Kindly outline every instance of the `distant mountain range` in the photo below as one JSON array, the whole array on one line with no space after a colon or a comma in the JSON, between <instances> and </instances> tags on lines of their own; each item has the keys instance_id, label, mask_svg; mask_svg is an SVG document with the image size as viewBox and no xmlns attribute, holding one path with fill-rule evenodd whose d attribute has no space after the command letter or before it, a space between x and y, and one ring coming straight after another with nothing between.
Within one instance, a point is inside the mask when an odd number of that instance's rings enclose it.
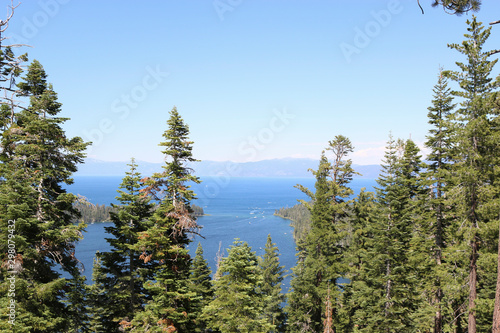
<instances>
[{"instance_id":1,"label":"distant mountain range","mask_svg":"<svg viewBox=\"0 0 500 333\"><path fill-rule=\"evenodd\" d=\"M197 176L219 176L242 177L312 177L312 174L307 169L317 169L319 161L313 159L297 158L285 158L281 159L276 159L239 163L235 162L205 161L197 162L190 165L194 170ZM126 165L130 162L111 162L87 158L84 165L80 165L76 174L80 176L123 176L130 168ZM377 178L380 172L380 165L353 165L354 170L362 174L361 178L372 179ZM145 176L150 175L155 172L161 172L163 163L153 163L141 161L137 161L141 174Z\"/></svg>"}]
</instances>

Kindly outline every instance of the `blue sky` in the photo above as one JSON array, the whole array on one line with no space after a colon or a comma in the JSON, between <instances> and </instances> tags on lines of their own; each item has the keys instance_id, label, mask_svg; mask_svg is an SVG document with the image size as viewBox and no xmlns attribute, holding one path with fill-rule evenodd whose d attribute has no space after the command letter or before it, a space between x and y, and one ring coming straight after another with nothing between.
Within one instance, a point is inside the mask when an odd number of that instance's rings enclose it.
<instances>
[{"instance_id":1,"label":"blue sky","mask_svg":"<svg viewBox=\"0 0 500 333\"><path fill-rule=\"evenodd\" d=\"M95 143L88 153L90 157L112 161L128 161L131 157L157 163L163 159L158 145L165 130L169 112L175 104L190 129L196 159L243 162L283 157L305 157L319 159L320 153L335 136L341 134L350 138L356 148L351 157L357 164L374 164L380 162L389 133L396 137L413 139L421 146L429 129L426 115L439 68L456 69L454 62L463 60L457 52L448 48L447 43L460 43L466 30L465 22L472 15L454 16L430 6L431 0L420 1L426 13L422 15L415 0L365 1L255 0L161 1L110 1L42 0L23 2L17 9L7 32L14 41L34 46L26 49L30 59L38 59L45 68L63 106L62 115L72 118L64 125L67 133ZM484 0L482 10L475 15L485 24L500 19L500 2ZM488 48L500 48L500 26L494 26ZM7 1L3 1L3 7L2 18L7 14Z\"/></svg>"}]
</instances>

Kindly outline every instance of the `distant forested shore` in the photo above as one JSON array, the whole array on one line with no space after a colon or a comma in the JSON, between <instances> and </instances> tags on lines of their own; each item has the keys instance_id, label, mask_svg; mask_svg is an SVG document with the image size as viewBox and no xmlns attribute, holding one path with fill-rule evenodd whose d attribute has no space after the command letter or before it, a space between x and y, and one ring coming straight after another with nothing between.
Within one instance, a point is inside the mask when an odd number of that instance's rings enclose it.
<instances>
[{"instance_id":1,"label":"distant forested shore","mask_svg":"<svg viewBox=\"0 0 500 333\"><path fill-rule=\"evenodd\" d=\"M291 221L290 225L294 228L293 234L295 242L297 243L306 236L311 227L311 214L307 207L300 203L290 207L283 207L279 209L275 210L274 215Z\"/></svg>"},{"instance_id":2,"label":"distant forested shore","mask_svg":"<svg viewBox=\"0 0 500 333\"><path fill-rule=\"evenodd\" d=\"M118 209L114 207L110 206L97 204L93 204L89 202L82 201L78 201L74 203L73 207L79 211L82 216L74 219L73 222L83 222L87 224L107 222L111 222L110 213L112 212L117 213ZM202 207L197 206L193 204L191 208L193 211L192 216L197 217L205 215Z\"/></svg>"}]
</instances>

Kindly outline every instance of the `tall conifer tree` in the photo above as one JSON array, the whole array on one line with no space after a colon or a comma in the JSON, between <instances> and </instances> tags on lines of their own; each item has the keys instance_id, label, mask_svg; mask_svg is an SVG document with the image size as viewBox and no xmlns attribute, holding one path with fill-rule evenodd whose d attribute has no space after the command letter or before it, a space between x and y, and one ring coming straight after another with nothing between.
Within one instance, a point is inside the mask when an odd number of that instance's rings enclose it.
<instances>
[{"instance_id":1,"label":"tall conifer tree","mask_svg":"<svg viewBox=\"0 0 500 333\"><path fill-rule=\"evenodd\" d=\"M261 292L264 297L264 306L263 313L270 324L276 327L275 333L284 331L285 315L283 311L282 306L285 300L285 296L282 292L282 287L281 287L285 271L284 266L280 265L278 247L272 241L271 235L269 233L265 247L265 252L260 261L260 265L263 276L263 283L261 288Z\"/></svg>"},{"instance_id":2,"label":"tall conifer tree","mask_svg":"<svg viewBox=\"0 0 500 333\"><path fill-rule=\"evenodd\" d=\"M348 216L348 198L354 192L348 187L355 173L352 167L352 161L346 157L354 150L350 140L342 135L337 135L334 140L330 141L327 150L332 151L333 155L332 163L328 159L323 151L318 170L313 172L316 178L314 193L301 185L297 186L312 199L311 203L302 201L309 209L311 213L311 229L304 242L303 249L303 262L299 261L294 271L295 277L292 281L292 290L289 296L288 319L289 332L323 332L325 304L330 284L331 288L332 299L339 300L340 291L337 287L337 283L346 271L344 256L347 238L347 231L346 220ZM339 326L338 303L331 303L333 326Z\"/></svg>"},{"instance_id":3,"label":"tall conifer tree","mask_svg":"<svg viewBox=\"0 0 500 333\"><path fill-rule=\"evenodd\" d=\"M7 230L7 220L15 221L16 267L16 298L17 310L20 315L16 320L18 327L25 327L35 331L51 331L56 332L73 327L86 321L80 306L84 299L80 269L75 254L75 242L82 238L81 233L85 225L71 223L79 215L73 205L77 198L65 190L61 185L73 183L71 176L77 169L77 164L82 163L87 144L79 137L67 138L61 126L69 119L57 116L62 108L51 85L47 83L47 76L41 64L35 60L29 65L28 70L22 81L18 86L22 97L29 99L28 107L23 109L11 108L8 120L4 122L6 114L2 114L1 160L0 167L2 178L0 185L0 203L1 229ZM9 275L4 266L1 271L2 286ZM1 252L7 254L7 243L3 242ZM71 278L62 278L61 270L68 274ZM7 322L2 320L2 325Z\"/></svg>"},{"instance_id":4,"label":"tall conifer tree","mask_svg":"<svg viewBox=\"0 0 500 333\"><path fill-rule=\"evenodd\" d=\"M165 141L158 144L164 148L165 163L163 172L157 173L144 180L146 187L142 190L144 194L149 196L158 203L151 219L151 225L147 230L140 233L138 244L133 248L142 251L141 258L145 263L153 261L157 266L153 280L146 283L145 287L152 296L152 300L147 304L146 309L137 315L134 320L133 325L135 331L143 331L147 326L149 330L158 331L177 329L178 332L191 332L195 326L195 311L192 307L191 299L197 296L189 289L189 277L191 261L186 245L190 242L187 234L197 231L198 227L189 203L195 198L195 194L190 188L189 182L200 183L199 179L193 175L191 169L185 164L196 161L192 156L192 142L188 139L189 129L177 111L175 106L170 113L168 128L163 135Z\"/></svg>"},{"instance_id":5,"label":"tall conifer tree","mask_svg":"<svg viewBox=\"0 0 500 333\"><path fill-rule=\"evenodd\" d=\"M354 327L362 327L365 323L365 319L356 312L360 311L364 311L364 307L372 301L373 297L369 277L373 276L367 269L367 264L369 264L373 249L370 245L372 246L374 241L373 237L372 224L376 217L375 211L376 207L374 194L363 188L358 195L352 205L352 212L349 220L351 229L351 236L349 242L349 247L345 257L349 267L347 271L346 278L350 281L344 287L344 291L341 296L342 311L340 329L341 332L353 332Z\"/></svg>"},{"instance_id":6,"label":"tall conifer tree","mask_svg":"<svg viewBox=\"0 0 500 333\"><path fill-rule=\"evenodd\" d=\"M460 89L453 91L453 94L462 100L455 114L457 126L457 151L453 165L454 183L458 185L454 190L452 203L457 209L457 227L459 242L456 246L468 253L468 278L466 282L468 289L468 297L467 324L469 333L491 330L491 321L493 305L492 288L496 277L492 270L495 260L497 245L498 212L500 208L496 207L496 195L494 189L496 175L495 166L497 151L497 129L492 123L495 113L495 96L494 91L498 88L499 80L492 80L491 73L497 60L488 60L490 52L482 50L490 34L490 29L485 29L474 16L468 23L466 38L461 44L448 45L466 57L466 63L458 62L459 71L447 71L446 76L459 85Z\"/></svg>"},{"instance_id":7,"label":"tall conifer tree","mask_svg":"<svg viewBox=\"0 0 500 333\"><path fill-rule=\"evenodd\" d=\"M263 281L263 276L258 264L258 259L247 243L236 239L228 251L228 256L223 259L219 268L220 272L220 278L214 281L214 298L204 310L204 315L211 329L216 329L222 333L244 332L251 333L272 332L274 328L268 321L264 314L264 300L265 296L260 291Z\"/></svg>"},{"instance_id":8,"label":"tall conifer tree","mask_svg":"<svg viewBox=\"0 0 500 333\"><path fill-rule=\"evenodd\" d=\"M98 302L97 306L104 309L100 314L103 328L105 332L117 332L121 322L131 321L135 313L143 309L143 306L149 298L148 293L143 286L145 282L152 279L154 271L154 262L146 263L138 257L142 254L134 248L138 241L139 233L148 229L149 219L152 214L153 206L149 201L148 197L139 192L143 186L140 182L141 177L134 159L132 159L129 170L123 179L118 191L120 195L116 198L120 203L119 205L111 204L118 211L109 213L113 225L105 228L113 237L106 239L111 247L111 251L99 253L99 265L93 269L98 270L102 273L95 276L95 283L104 287L105 291L91 296Z\"/></svg>"},{"instance_id":9,"label":"tall conifer tree","mask_svg":"<svg viewBox=\"0 0 500 333\"><path fill-rule=\"evenodd\" d=\"M88 287L90 299L89 300L89 307L88 311L89 319L89 328L92 333L102 333L107 332L108 327L106 327L108 323L105 317L106 315L105 310L108 302L107 299L107 286L101 281L105 281L105 276L101 268L101 259L100 252L97 251L93 261L92 278L93 283Z\"/></svg>"},{"instance_id":10,"label":"tall conifer tree","mask_svg":"<svg viewBox=\"0 0 500 333\"><path fill-rule=\"evenodd\" d=\"M195 318L196 326L194 332L205 332L206 328L207 328L206 321L202 319L202 312L204 307L208 305L210 301L212 301L214 292L213 291L211 275L211 271L206 260L203 258L203 249L200 242L195 253L195 257L192 262L190 277L190 287L197 297L193 299L193 307L196 319Z\"/></svg>"},{"instance_id":11,"label":"tall conifer tree","mask_svg":"<svg viewBox=\"0 0 500 333\"><path fill-rule=\"evenodd\" d=\"M431 321L429 317L433 317L432 324L434 332L443 332L444 323L452 323L456 321L453 309L453 303L460 303L458 290L451 291L456 285L456 280L449 278L447 266L451 263L445 263L443 256L446 245L450 243L452 235L449 229L453 214L452 207L446 204L446 198L452 187L451 169L454 151L455 127L453 120L453 111L455 106L447 78L443 75L444 71L440 70L437 84L433 87L434 97L432 104L428 109L428 122L432 126L427 136L426 146L430 149L427 159L428 163L425 175L427 177L430 197L428 201L429 207L429 216L425 220L423 228L428 235L423 235L420 244L420 249L428 249L427 256L433 259L428 268L432 273L430 279L426 279L422 292L427 298L426 306L422 305L420 309L421 315L421 321ZM448 290L445 295L443 287ZM454 297L458 301L453 301Z\"/></svg>"},{"instance_id":12,"label":"tall conifer tree","mask_svg":"<svg viewBox=\"0 0 500 333\"><path fill-rule=\"evenodd\" d=\"M415 227L415 220L418 216L419 197L424 190L422 178L418 175L421 165L418 147L410 140L404 143L395 141L391 138L388 143L382 174L377 181L378 185L376 198L377 204L373 216L368 217L370 224L365 232L368 237L360 238L363 242L363 249L360 253L359 277L357 276L353 288L354 302L359 302L355 306L355 317L354 322L361 332L411 332L416 325L412 320L412 314L418 306L416 291L418 267L412 267L410 257L412 253L411 241Z\"/></svg>"}]
</instances>

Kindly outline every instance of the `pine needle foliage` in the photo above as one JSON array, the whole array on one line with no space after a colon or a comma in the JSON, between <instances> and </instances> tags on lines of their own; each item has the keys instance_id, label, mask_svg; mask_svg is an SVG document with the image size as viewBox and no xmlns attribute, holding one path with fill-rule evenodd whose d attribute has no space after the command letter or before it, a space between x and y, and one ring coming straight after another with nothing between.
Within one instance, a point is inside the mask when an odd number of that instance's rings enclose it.
<instances>
[{"instance_id":1,"label":"pine needle foliage","mask_svg":"<svg viewBox=\"0 0 500 333\"><path fill-rule=\"evenodd\" d=\"M14 221L15 231L11 240L15 245L16 302L19 315L16 319L16 325L35 332L42 331L58 332L72 328L86 322L85 313L81 306L85 298L80 266L75 254L75 243L81 239L85 225L71 223L79 215L73 204L77 198L62 187L73 182L71 176L77 169L77 165L83 162L84 152L88 144L79 137L68 138L63 128L64 123L69 119L58 116L62 107L52 86L47 81L47 75L41 63L35 60L29 66L17 88L21 99L29 101L26 108L20 108L15 105L3 104L0 122L2 129L0 159L0 229L7 230L8 221ZM11 276L6 265L0 271L1 289L7 288L6 278ZM1 242L2 263L7 263L8 242ZM1 319L0 329L10 330L6 320ZM2 293L0 303L5 305L7 293ZM65 272L66 277L62 277L61 272Z\"/></svg>"},{"instance_id":2,"label":"pine needle foliage","mask_svg":"<svg viewBox=\"0 0 500 333\"><path fill-rule=\"evenodd\" d=\"M189 182L200 183L198 177L194 176L187 164L196 161L192 156L192 141L188 139L189 129L174 106L167 122L168 127L163 136L165 140L158 145L164 148L165 164L162 172L156 173L143 179L145 186L140 192L156 202L156 207L147 230L139 233L138 242L133 248L142 252L139 258L146 263L153 262L155 266L154 278L145 283L145 288L152 298L148 303L144 311L138 313L132 323L132 331L143 331L147 329L153 332L177 329L178 332L191 332L195 329L196 309L193 305L196 294L189 288L189 281L191 262L191 258L186 247L190 243L189 234L197 232L199 228L189 203L196 197L194 193L190 188Z\"/></svg>"},{"instance_id":3,"label":"pine needle foliage","mask_svg":"<svg viewBox=\"0 0 500 333\"><path fill-rule=\"evenodd\" d=\"M264 250L264 254L260 261L259 265L261 269L263 277L263 283L260 290L264 297L264 307L263 312L264 316L269 321L267 322L277 328L271 332L283 332L284 330L286 317L282 307L285 300L285 296L282 292L282 283L284 278L285 270L283 265L280 265L279 256L279 250L275 243L272 242L271 236L269 233Z\"/></svg>"},{"instance_id":4,"label":"pine needle foliage","mask_svg":"<svg viewBox=\"0 0 500 333\"><path fill-rule=\"evenodd\" d=\"M261 291L263 283L263 275L258 263L258 258L247 243L236 239L228 251L228 255L223 259L219 268L220 272L220 278L214 281L214 299L205 307L203 312L210 328L215 329L223 333L243 332L250 333L272 332L274 329L274 325L270 324L264 314L265 302L266 297Z\"/></svg>"},{"instance_id":5,"label":"pine needle foliage","mask_svg":"<svg viewBox=\"0 0 500 333\"><path fill-rule=\"evenodd\" d=\"M139 258L142 253L134 248L138 241L139 234L148 229L150 223L149 219L153 212L153 206L148 197L143 195L140 191L143 186L140 181L141 177L134 159L129 164L130 169L123 178L118 190L119 195L117 199L120 205L111 204L114 211L110 215L113 225L105 228L106 232L114 237L106 238L112 251L99 253L99 265L94 268L94 283L104 288L105 292L101 292L99 287L97 295L92 295L95 307L103 308L103 312L94 311L101 319L101 323L104 332L118 332L121 321L131 321L135 313L141 311L145 303L150 299L149 294L144 287L145 282L152 279L155 267L153 262L145 262Z\"/></svg>"}]
</instances>

